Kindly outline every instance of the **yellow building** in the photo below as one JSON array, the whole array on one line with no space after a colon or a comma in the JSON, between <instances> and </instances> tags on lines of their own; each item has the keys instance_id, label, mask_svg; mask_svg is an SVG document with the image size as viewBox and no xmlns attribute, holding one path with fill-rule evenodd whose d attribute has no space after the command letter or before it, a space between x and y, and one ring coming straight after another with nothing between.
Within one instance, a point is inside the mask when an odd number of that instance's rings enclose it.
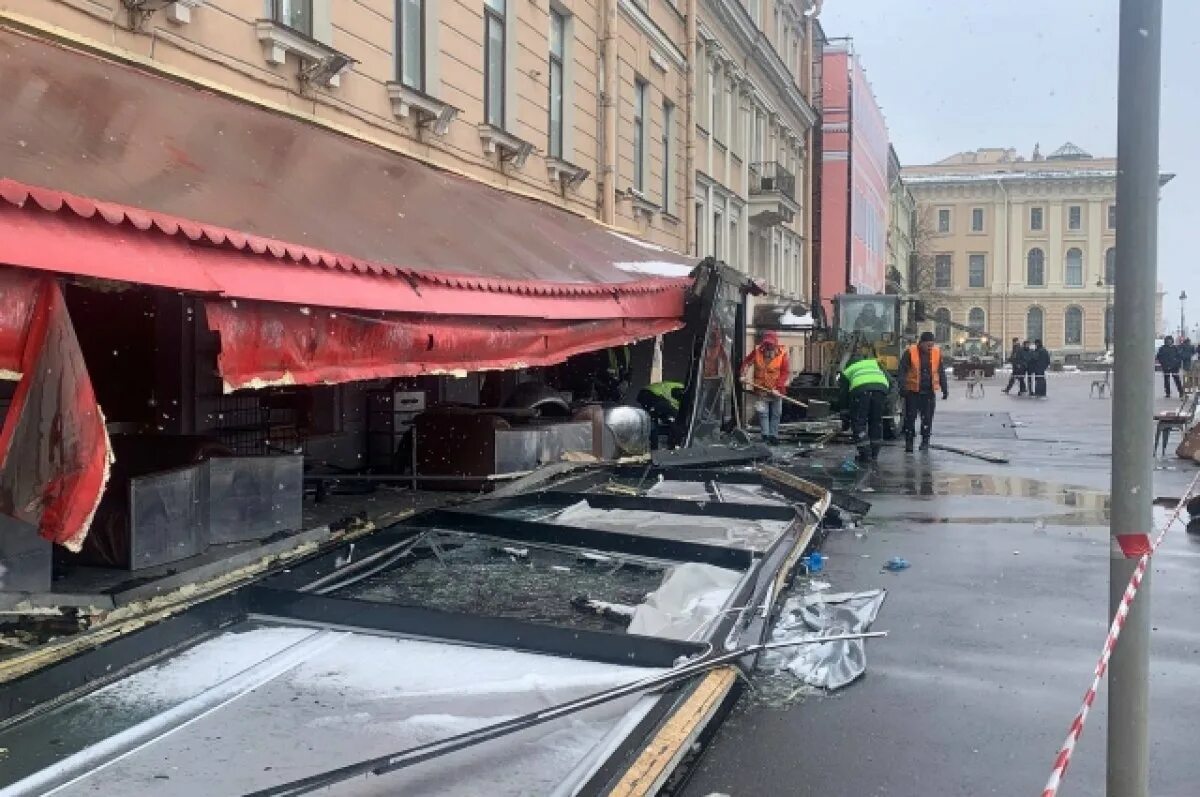
<instances>
[{"instance_id":1,"label":"yellow building","mask_svg":"<svg viewBox=\"0 0 1200 797\"><path fill-rule=\"evenodd\" d=\"M902 177L917 200L916 263L909 275L909 291L926 300L931 316L971 326L1007 342L1014 338L1042 339L1057 359L1070 363L1103 351L1111 340L1112 286L1123 268L1116 260L1116 159L1096 157L1069 143L1043 157L1037 147L1028 160L1011 149L982 149L958 154L932 165L905 167ZM948 326L934 323L935 332L944 342L960 335ZM1164 185L1173 176L1165 173L1160 180Z\"/></svg>"},{"instance_id":2,"label":"yellow building","mask_svg":"<svg viewBox=\"0 0 1200 797\"><path fill-rule=\"evenodd\" d=\"M611 224L675 251L724 258L789 293L802 292L808 224L808 137L815 117L811 103L813 0L258 0L8 0L0 5L0 24L83 47L174 79L203 85L274 111L281 110L389 149Z\"/></svg>"}]
</instances>

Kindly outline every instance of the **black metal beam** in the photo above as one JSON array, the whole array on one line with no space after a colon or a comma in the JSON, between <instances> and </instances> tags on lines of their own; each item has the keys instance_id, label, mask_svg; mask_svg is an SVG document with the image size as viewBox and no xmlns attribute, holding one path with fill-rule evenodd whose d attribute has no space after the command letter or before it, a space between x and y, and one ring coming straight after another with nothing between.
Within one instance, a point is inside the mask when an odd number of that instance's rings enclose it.
<instances>
[{"instance_id":1,"label":"black metal beam","mask_svg":"<svg viewBox=\"0 0 1200 797\"><path fill-rule=\"evenodd\" d=\"M767 520L790 521L795 517L795 510L789 506L771 504L724 503L713 500L682 499L678 498L560 491L542 491L519 496L513 496L492 501L484 500L456 508L460 511L485 514L515 509L541 506L564 507L583 501L595 508L660 512L679 515L715 517L746 520Z\"/></svg>"},{"instance_id":2,"label":"black metal beam","mask_svg":"<svg viewBox=\"0 0 1200 797\"><path fill-rule=\"evenodd\" d=\"M699 562L725 568L746 570L753 561L756 553L747 550L631 534L479 514L458 509L439 509L409 518L405 523L416 527L462 531L530 542L592 549L600 552L687 562Z\"/></svg>"},{"instance_id":3,"label":"black metal beam","mask_svg":"<svg viewBox=\"0 0 1200 797\"><path fill-rule=\"evenodd\" d=\"M652 452L651 457L654 466L662 469L689 468L711 466L730 466L770 460L772 455L770 449L760 443L743 448L733 448L713 446L664 450Z\"/></svg>"},{"instance_id":4,"label":"black metal beam","mask_svg":"<svg viewBox=\"0 0 1200 797\"><path fill-rule=\"evenodd\" d=\"M246 590L245 599L248 612L283 621L296 621L360 629L368 633L385 633L498 647L630 666L669 667L681 656L693 656L706 650L706 645L652 637L539 624L513 619L461 614L421 608L254 587Z\"/></svg>"},{"instance_id":5,"label":"black metal beam","mask_svg":"<svg viewBox=\"0 0 1200 797\"><path fill-rule=\"evenodd\" d=\"M49 701L60 701L100 687L149 664L172 655L206 638L207 633L237 620L243 616L236 594L229 594L192 607L178 615L84 649L69 658L0 684L0 727Z\"/></svg>"}]
</instances>

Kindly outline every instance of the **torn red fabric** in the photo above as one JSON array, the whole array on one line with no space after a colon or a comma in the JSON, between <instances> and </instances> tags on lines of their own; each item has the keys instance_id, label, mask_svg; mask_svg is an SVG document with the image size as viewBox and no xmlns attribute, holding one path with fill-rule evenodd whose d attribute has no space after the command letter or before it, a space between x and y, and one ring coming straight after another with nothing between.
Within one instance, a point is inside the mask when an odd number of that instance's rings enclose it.
<instances>
[{"instance_id":1,"label":"torn red fabric","mask_svg":"<svg viewBox=\"0 0 1200 797\"><path fill-rule=\"evenodd\" d=\"M678 318L610 319L575 321L524 318L506 319L406 314L360 315L281 304L211 301L205 304L209 327L220 335L221 345L218 366L227 390L274 385L333 383L389 377L401 377L552 365L573 355L663 334L682 326Z\"/></svg>"},{"instance_id":2,"label":"torn red fabric","mask_svg":"<svg viewBox=\"0 0 1200 797\"><path fill-rule=\"evenodd\" d=\"M77 552L84 540L107 481L111 452L104 422L58 282L48 277L22 281L4 272L4 305L26 303L30 308L19 365L22 376L0 432L0 511L36 527L43 537ZM0 333L0 346L18 337L20 331L10 326ZM13 289L26 292L23 299L8 296Z\"/></svg>"},{"instance_id":3,"label":"torn red fabric","mask_svg":"<svg viewBox=\"0 0 1200 797\"><path fill-rule=\"evenodd\" d=\"M31 319L38 296L38 286L45 277L34 272L11 268L0 268L0 379L16 380L20 378L22 360Z\"/></svg>"}]
</instances>

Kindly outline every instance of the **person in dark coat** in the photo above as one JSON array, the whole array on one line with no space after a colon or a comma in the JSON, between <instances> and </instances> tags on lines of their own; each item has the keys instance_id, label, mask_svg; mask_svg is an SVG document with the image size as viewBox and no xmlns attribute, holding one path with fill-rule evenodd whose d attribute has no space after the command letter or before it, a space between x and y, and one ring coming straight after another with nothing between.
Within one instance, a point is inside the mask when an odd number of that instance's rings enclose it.
<instances>
[{"instance_id":1,"label":"person in dark coat","mask_svg":"<svg viewBox=\"0 0 1200 797\"><path fill-rule=\"evenodd\" d=\"M922 440L919 448L923 451L929 448L936 403L936 393L941 392L943 401L949 399L949 387L940 348L934 344L934 335L926 330L920 337L918 345L911 346L900 356L898 383L904 395L904 418L905 452L912 452L918 416L921 422L920 429Z\"/></svg>"},{"instance_id":2,"label":"person in dark coat","mask_svg":"<svg viewBox=\"0 0 1200 797\"><path fill-rule=\"evenodd\" d=\"M1192 343L1190 338L1185 337L1178 347L1181 360L1181 370L1185 374L1191 370L1193 359L1196 354L1196 348Z\"/></svg>"},{"instance_id":3,"label":"person in dark coat","mask_svg":"<svg viewBox=\"0 0 1200 797\"><path fill-rule=\"evenodd\" d=\"M1045 348L1041 339L1036 339L1034 343L1034 350L1030 352L1029 365L1029 371L1033 376L1032 394L1035 398L1047 398L1047 390L1046 373L1051 363L1051 357L1049 351Z\"/></svg>"},{"instance_id":4,"label":"person in dark coat","mask_svg":"<svg viewBox=\"0 0 1200 797\"><path fill-rule=\"evenodd\" d=\"M1009 395L1015 383L1018 387L1018 395L1024 395L1026 391L1027 353L1028 341L1022 343L1019 338L1013 338L1013 344L1009 359L1012 370L1007 386L1001 391Z\"/></svg>"},{"instance_id":5,"label":"person in dark coat","mask_svg":"<svg viewBox=\"0 0 1200 797\"><path fill-rule=\"evenodd\" d=\"M1172 336L1166 336L1156 355L1156 359L1162 371L1164 388L1166 398L1171 398L1171 382L1173 378L1177 390L1181 398L1185 395L1180 375L1180 371L1182 364L1182 358L1179 348L1175 344Z\"/></svg>"}]
</instances>

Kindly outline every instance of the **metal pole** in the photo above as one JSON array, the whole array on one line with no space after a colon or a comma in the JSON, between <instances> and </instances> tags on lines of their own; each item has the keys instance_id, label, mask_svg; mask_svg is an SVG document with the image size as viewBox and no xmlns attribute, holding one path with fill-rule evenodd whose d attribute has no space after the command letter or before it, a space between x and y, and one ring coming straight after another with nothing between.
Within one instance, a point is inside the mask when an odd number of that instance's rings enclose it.
<instances>
[{"instance_id":1,"label":"metal pole","mask_svg":"<svg viewBox=\"0 0 1200 797\"><path fill-rule=\"evenodd\" d=\"M1112 441L1113 450L1109 619L1115 614L1138 559L1122 556L1116 534L1147 534L1151 531L1153 382L1148 367L1148 353L1153 350L1157 259L1157 218L1159 187L1159 133L1162 0L1121 0L1119 34L1117 225L1117 275L1115 297L1115 360L1127 378L1115 380ZM1147 570L1141 589L1130 610L1108 671L1109 697L1107 752L1107 797L1148 797L1149 759L1147 727L1151 572Z\"/></svg>"}]
</instances>

